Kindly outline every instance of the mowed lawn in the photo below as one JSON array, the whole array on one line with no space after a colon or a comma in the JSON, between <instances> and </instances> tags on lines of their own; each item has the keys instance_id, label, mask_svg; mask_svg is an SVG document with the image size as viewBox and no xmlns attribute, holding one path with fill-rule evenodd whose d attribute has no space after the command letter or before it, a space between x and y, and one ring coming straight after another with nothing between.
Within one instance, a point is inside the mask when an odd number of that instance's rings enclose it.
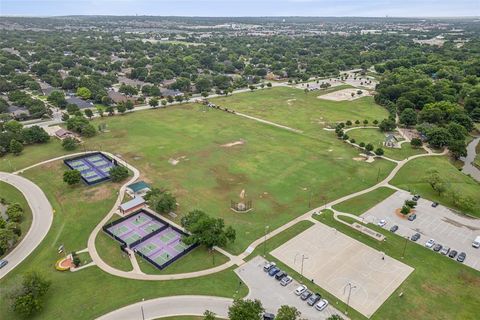
<instances>
[{"instance_id":1,"label":"mowed lawn","mask_svg":"<svg viewBox=\"0 0 480 320\"><path fill-rule=\"evenodd\" d=\"M26 200L23 195L19 190L7 183L0 181L0 198L5 199L7 203L11 204L18 203L23 208L24 212L23 218L20 224L21 235L16 244L17 246L27 233L31 225L32 221L32 215L31 210ZM0 255L0 258L7 255L14 247L13 247L3 255Z\"/></svg>"},{"instance_id":2,"label":"mowed lawn","mask_svg":"<svg viewBox=\"0 0 480 320\"><path fill-rule=\"evenodd\" d=\"M478 217L480 217L480 183L476 181L472 178L464 174L451 164L446 157L426 157L415 159L409 162L401 169L390 183L400 188L419 194L424 198L438 202L444 205ZM470 210L466 210L455 205L448 191L440 195L432 188L428 182L427 176L430 169L436 169L440 175L446 182L448 189L457 191L461 195L471 197L474 203L474 207Z\"/></svg>"},{"instance_id":3,"label":"mowed lawn","mask_svg":"<svg viewBox=\"0 0 480 320\"><path fill-rule=\"evenodd\" d=\"M56 271L54 267L56 261L60 256L56 250L63 243L67 252L80 250L86 247L89 235L93 229L111 208L115 201L120 185L108 182L92 187L81 185L74 187L67 187L62 180L62 173L65 168L61 160L53 163L26 171L24 175L44 190L55 211L53 224L48 234L41 244L22 264L0 281L1 290L0 295L0 313L3 319L19 319L10 309L8 299L9 293L17 287L20 275L33 270L37 271L53 282L50 290L46 297L44 310L32 319L91 319L123 306L146 299L164 296L187 294L218 295L231 298L237 289L239 279L231 269L205 277L174 281L144 281L130 280L112 276L94 266L74 273ZM120 251L118 244L112 241L112 250ZM241 288L240 296L246 295L246 288Z\"/></svg>"},{"instance_id":4,"label":"mowed lawn","mask_svg":"<svg viewBox=\"0 0 480 320\"><path fill-rule=\"evenodd\" d=\"M400 236L371 224L369 226L387 237L386 241L378 241L351 228L335 220L330 211L314 218L325 224L335 228L341 232L410 266L416 270L406 279L374 314L371 318L375 320L392 319L423 319L427 320L450 319L478 319L480 304L478 297L480 290L480 272L459 263L451 259L425 248L420 244L414 243L408 240L404 258L402 256L406 240Z\"/></svg>"},{"instance_id":5,"label":"mowed lawn","mask_svg":"<svg viewBox=\"0 0 480 320\"><path fill-rule=\"evenodd\" d=\"M318 91L314 91L306 93L303 90L285 87L278 87L255 92L249 92L226 97L211 99L211 102L236 111L298 129L315 136L322 135L322 129L328 124L350 120L353 122L356 120L362 121L366 119L371 123L375 120L380 121L388 117L387 111L382 107L376 104L371 96L358 99L351 101L330 101L317 98L324 92Z\"/></svg>"},{"instance_id":6,"label":"mowed lawn","mask_svg":"<svg viewBox=\"0 0 480 320\"><path fill-rule=\"evenodd\" d=\"M360 215L384 200L394 193L396 193L394 189L386 187L381 187L367 193L350 199L333 206L333 209L346 213L350 213L356 215Z\"/></svg>"},{"instance_id":7,"label":"mowed lawn","mask_svg":"<svg viewBox=\"0 0 480 320\"><path fill-rule=\"evenodd\" d=\"M413 155L427 153L423 148L413 148L408 141L401 145L401 148L392 148L386 147L382 144L385 140L385 133L382 133L379 129L369 128L361 128L359 129L354 129L347 132L348 136L355 139L355 143L359 144L362 142L366 144L370 143L374 146L374 150L378 148L383 148L385 156L395 160L402 160Z\"/></svg>"},{"instance_id":8,"label":"mowed lawn","mask_svg":"<svg viewBox=\"0 0 480 320\"><path fill-rule=\"evenodd\" d=\"M237 241L226 249L234 253L240 253L253 241L262 236L266 224L273 230L309 210L309 204L313 207L358 190L363 189L376 183L379 170L381 179L391 171L393 164L387 161L376 161L372 164L352 160L357 156L356 150L333 139L324 141L307 137L218 110L202 111L202 106L192 104L171 108L154 110L98 120L94 123L106 122L109 131L87 141L87 148L109 151L122 157L141 171L142 178L154 186L168 189L178 198L177 223L182 215L193 209L200 209L214 216L224 218L227 224L233 225L237 231ZM254 210L245 214L234 213L230 208L230 200L237 201L242 190L246 191L247 198L252 201ZM244 144L228 147L223 145L242 140ZM175 166L173 160L179 161Z\"/></svg>"}]
</instances>

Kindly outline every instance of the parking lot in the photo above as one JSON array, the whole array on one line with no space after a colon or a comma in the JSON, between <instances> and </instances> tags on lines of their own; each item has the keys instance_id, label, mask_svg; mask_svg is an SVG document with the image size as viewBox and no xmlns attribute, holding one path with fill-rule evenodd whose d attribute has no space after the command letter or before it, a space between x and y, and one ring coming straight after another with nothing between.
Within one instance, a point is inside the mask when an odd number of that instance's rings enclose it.
<instances>
[{"instance_id":1,"label":"parking lot","mask_svg":"<svg viewBox=\"0 0 480 320\"><path fill-rule=\"evenodd\" d=\"M279 282L274 277L270 277L267 273L263 271L263 267L267 261L259 256L236 269L235 271L250 290L247 299L260 299L266 312L276 314L281 305L287 305L295 307L302 313L301 316L302 319L325 319L334 314L342 314L330 304L324 311L318 311L313 307L307 305L306 301L301 300L294 292L299 285L295 280L285 287L281 286ZM333 303L333 301L328 302Z\"/></svg>"},{"instance_id":2,"label":"parking lot","mask_svg":"<svg viewBox=\"0 0 480 320\"><path fill-rule=\"evenodd\" d=\"M466 253L466 259L463 263L480 271L480 249L472 248L472 242L476 236L480 236L480 220L471 218L458 214L443 206L439 205L435 208L431 206L431 201L420 198L415 212L417 217L414 221L410 221L404 217L395 213L395 210L403 205L404 201L413 198L411 194L405 191L398 191L366 212L361 216L365 222L377 223L382 219L386 220L387 224L383 227L388 230L394 225L398 225L399 229L395 232L400 235L409 237L415 233L421 233L421 238L416 242L423 246L427 240L432 239L444 246L448 246L453 250Z\"/></svg>"},{"instance_id":3,"label":"parking lot","mask_svg":"<svg viewBox=\"0 0 480 320\"><path fill-rule=\"evenodd\" d=\"M303 257L303 275L309 279L313 279L316 284L346 303L351 289L350 306L367 317L371 317L375 312L402 283L414 269L409 266L346 235L332 228L321 223L316 224L285 243L271 252L272 256L276 257L291 268L300 273L302 269L302 255Z\"/></svg>"}]
</instances>

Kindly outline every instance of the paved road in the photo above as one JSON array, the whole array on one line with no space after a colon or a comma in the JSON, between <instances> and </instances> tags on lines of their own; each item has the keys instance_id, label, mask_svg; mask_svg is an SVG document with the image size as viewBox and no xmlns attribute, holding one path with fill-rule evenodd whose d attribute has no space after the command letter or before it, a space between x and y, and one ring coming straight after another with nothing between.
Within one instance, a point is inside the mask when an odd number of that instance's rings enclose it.
<instances>
[{"instance_id":1,"label":"paved road","mask_svg":"<svg viewBox=\"0 0 480 320\"><path fill-rule=\"evenodd\" d=\"M475 160L477 154L476 153L476 148L477 146L480 142L480 137L477 137L468 144L467 149L467 156L465 157L461 157L460 160L464 161L464 165L462 169L462 173L463 172L470 175L476 180L480 182L480 169L473 165L473 163Z\"/></svg>"},{"instance_id":2,"label":"paved road","mask_svg":"<svg viewBox=\"0 0 480 320\"><path fill-rule=\"evenodd\" d=\"M100 317L96 320L148 320L163 317L186 315L202 316L206 309L215 313L218 317L226 319L228 314L228 308L232 303L233 299L209 296L173 296L148 300L123 307ZM142 316L142 306L143 308L143 317Z\"/></svg>"},{"instance_id":3,"label":"paved road","mask_svg":"<svg viewBox=\"0 0 480 320\"><path fill-rule=\"evenodd\" d=\"M31 209L33 217L32 224L28 232L21 242L17 245L13 251L4 258L10 262L4 268L0 269L0 280L9 272L15 268L19 264L38 246L47 234L51 226L53 219L53 210L47 198L42 190L37 185L25 178L11 173L0 172L0 180L9 184L20 190L26 199Z\"/></svg>"}]
</instances>

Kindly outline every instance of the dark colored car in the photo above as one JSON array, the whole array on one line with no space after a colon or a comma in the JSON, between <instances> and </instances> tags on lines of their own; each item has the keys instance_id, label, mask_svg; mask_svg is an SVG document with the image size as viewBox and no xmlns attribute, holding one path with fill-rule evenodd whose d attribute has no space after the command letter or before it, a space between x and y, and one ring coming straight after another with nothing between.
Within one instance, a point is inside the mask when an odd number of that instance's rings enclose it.
<instances>
[{"instance_id":1,"label":"dark colored car","mask_svg":"<svg viewBox=\"0 0 480 320\"><path fill-rule=\"evenodd\" d=\"M435 208L440 204L438 202L434 202L430 205L434 208Z\"/></svg>"},{"instance_id":2,"label":"dark colored car","mask_svg":"<svg viewBox=\"0 0 480 320\"><path fill-rule=\"evenodd\" d=\"M264 313L263 316L263 320L273 320L275 319L275 315L271 313Z\"/></svg>"},{"instance_id":3,"label":"dark colored car","mask_svg":"<svg viewBox=\"0 0 480 320\"><path fill-rule=\"evenodd\" d=\"M397 231L399 227L396 225L395 225L391 227L390 230L392 232L396 232Z\"/></svg>"},{"instance_id":4,"label":"dark colored car","mask_svg":"<svg viewBox=\"0 0 480 320\"><path fill-rule=\"evenodd\" d=\"M420 233L414 233L416 234L412 235L410 239L413 241L415 241L419 240L421 236Z\"/></svg>"},{"instance_id":5,"label":"dark colored car","mask_svg":"<svg viewBox=\"0 0 480 320\"><path fill-rule=\"evenodd\" d=\"M287 273L283 271L280 270L275 276L275 279L279 281L283 279L286 275L287 277Z\"/></svg>"},{"instance_id":6,"label":"dark colored car","mask_svg":"<svg viewBox=\"0 0 480 320\"><path fill-rule=\"evenodd\" d=\"M438 252L444 247L440 244L436 244L433 249L435 252Z\"/></svg>"},{"instance_id":7,"label":"dark colored car","mask_svg":"<svg viewBox=\"0 0 480 320\"><path fill-rule=\"evenodd\" d=\"M448 255L450 258L454 258L456 257L458 252L456 250L452 250Z\"/></svg>"},{"instance_id":8,"label":"dark colored car","mask_svg":"<svg viewBox=\"0 0 480 320\"><path fill-rule=\"evenodd\" d=\"M462 252L458 255L457 260L459 262L464 262L466 258L466 253L464 252Z\"/></svg>"},{"instance_id":9,"label":"dark colored car","mask_svg":"<svg viewBox=\"0 0 480 320\"><path fill-rule=\"evenodd\" d=\"M310 297L307 302L308 305L311 306L315 305L319 300L320 302L321 296L319 293L316 293L311 296Z\"/></svg>"},{"instance_id":10,"label":"dark colored car","mask_svg":"<svg viewBox=\"0 0 480 320\"><path fill-rule=\"evenodd\" d=\"M420 195L414 195L412 199L414 201L418 201L420 199Z\"/></svg>"},{"instance_id":11,"label":"dark colored car","mask_svg":"<svg viewBox=\"0 0 480 320\"><path fill-rule=\"evenodd\" d=\"M1 260L0 261L0 269L4 267L8 264L8 261L3 259Z\"/></svg>"},{"instance_id":12,"label":"dark colored car","mask_svg":"<svg viewBox=\"0 0 480 320\"><path fill-rule=\"evenodd\" d=\"M415 220L417 216L416 215L414 212L412 215L411 213L408 217L408 220L411 221Z\"/></svg>"},{"instance_id":13,"label":"dark colored car","mask_svg":"<svg viewBox=\"0 0 480 320\"><path fill-rule=\"evenodd\" d=\"M312 294L312 292L308 290L305 291L305 292L301 294L300 298L303 300L307 300Z\"/></svg>"},{"instance_id":14,"label":"dark colored car","mask_svg":"<svg viewBox=\"0 0 480 320\"><path fill-rule=\"evenodd\" d=\"M268 274L273 277L274 276L280 271L280 269L276 267L273 268L268 271Z\"/></svg>"}]
</instances>

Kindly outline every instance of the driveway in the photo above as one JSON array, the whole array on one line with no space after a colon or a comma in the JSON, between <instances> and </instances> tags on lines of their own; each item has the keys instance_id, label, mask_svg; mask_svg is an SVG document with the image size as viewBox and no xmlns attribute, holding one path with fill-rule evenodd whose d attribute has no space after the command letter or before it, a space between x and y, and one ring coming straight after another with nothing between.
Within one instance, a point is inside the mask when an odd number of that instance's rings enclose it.
<instances>
[{"instance_id":1,"label":"driveway","mask_svg":"<svg viewBox=\"0 0 480 320\"><path fill-rule=\"evenodd\" d=\"M314 308L307 305L307 303L294 294L294 290L300 285L295 280L286 287L282 287L275 278L268 276L263 270L266 260L258 256L235 270L244 283L248 286L250 290L247 299L259 299L262 303L266 311L272 313L276 314L281 305L287 305L295 307L301 312L301 319L326 319L333 314L342 314L330 305L324 310L321 313Z\"/></svg>"},{"instance_id":2,"label":"driveway","mask_svg":"<svg viewBox=\"0 0 480 320\"><path fill-rule=\"evenodd\" d=\"M418 231L422 235L417 244L423 245L428 239L432 238L438 243L460 252L464 251L467 255L464 265L465 264L480 271L480 249L476 249L472 247L472 242L476 236L480 236L480 219L476 219L455 213L446 207L439 205L435 208L431 207L432 202L422 198L419 199L416 209L417 218L413 221L409 221L395 213L395 208L400 208L406 199L411 199L412 195L405 191L398 191L360 216L367 222L377 223L379 219L384 219L388 222L384 228L388 230L394 225L398 225L399 229L396 233L400 235L409 237Z\"/></svg>"},{"instance_id":3,"label":"driveway","mask_svg":"<svg viewBox=\"0 0 480 320\"><path fill-rule=\"evenodd\" d=\"M19 264L38 246L47 234L51 226L53 219L53 210L47 198L41 189L35 184L29 180L20 176L9 173L0 172L0 180L9 184L21 191L31 209L33 217L32 223L30 228L23 240L4 258L9 262L4 268L0 269L0 280L9 272L15 268Z\"/></svg>"},{"instance_id":4,"label":"driveway","mask_svg":"<svg viewBox=\"0 0 480 320\"><path fill-rule=\"evenodd\" d=\"M96 319L99 320L148 320L174 316L186 315L201 316L207 310L214 312L218 318L227 318L229 306L233 303L233 299L209 296L173 296L148 300L129 305L111 312Z\"/></svg>"}]
</instances>

